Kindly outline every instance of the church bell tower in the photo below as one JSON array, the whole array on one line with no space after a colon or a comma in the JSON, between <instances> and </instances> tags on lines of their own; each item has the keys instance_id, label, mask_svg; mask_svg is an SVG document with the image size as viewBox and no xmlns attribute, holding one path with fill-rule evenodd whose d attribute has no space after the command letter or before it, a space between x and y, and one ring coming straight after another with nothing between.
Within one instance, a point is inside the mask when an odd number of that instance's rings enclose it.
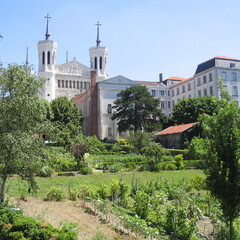
<instances>
[{"instance_id":1,"label":"church bell tower","mask_svg":"<svg viewBox=\"0 0 240 240\"><path fill-rule=\"evenodd\" d=\"M55 73L54 75L55 70L56 58L57 46L57 42L50 40L49 39L50 35L48 29L49 20L51 17L47 14L48 15L44 18L47 18L47 24L46 29L45 40L39 41L38 44L38 57L39 61L38 72L38 76L46 79L46 82L43 90L42 97L50 102L51 101L56 98L55 97Z\"/></svg>"},{"instance_id":2,"label":"church bell tower","mask_svg":"<svg viewBox=\"0 0 240 240\"><path fill-rule=\"evenodd\" d=\"M101 47L100 44L99 32L99 28L101 25L98 21L97 24L97 35L96 46L89 49L90 59L90 63L91 69L95 70L97 74L97 81L101 81L107 79L108 77L107 67L107 63L108 49L105 47Z\"/></svg>"}]
</instances>

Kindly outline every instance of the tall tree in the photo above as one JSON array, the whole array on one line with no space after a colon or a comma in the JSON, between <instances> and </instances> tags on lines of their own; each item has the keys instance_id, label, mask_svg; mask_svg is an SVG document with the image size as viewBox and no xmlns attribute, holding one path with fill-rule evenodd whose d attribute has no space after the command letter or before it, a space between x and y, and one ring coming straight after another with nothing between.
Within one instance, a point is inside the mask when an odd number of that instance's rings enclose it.
<instances>
[{"instance_id":1,"label":"tall tree","mask_svg":"<svg viewBox=\"0 0 240 240\"><path fill-rule=\"evenodd\" d=\"M121 132L129 130L133 130L135 133L139 130L144 130L145 127L149 127L151 125L155 125L156 123L160 124L160 122L164 117L159 108L159 99L155 99L149 92L145 86L134 85L120 92L120 98L114 102L115 106L113 107L116 111L112 117L113 120L116 119L118 120L118 131ZM154 126L159 128L159 126Z\"/></svg>"},{"instance_id":2,"label":"tall tree","mask_svg":"<svg viewBox=\"0 0 240 240\"><path fill-rule=\"evenodd\" d=\"M36 186L33 175L39 168L46 158L43 142L37 136L47 132L48 128L50 125L43 110L43 106L37 97L39 89L41 89L43 85L43 81L34 77L26 66L9 65L8 69L1 69L0 76L0 159L0 204L4 204L4 199L6 182L8 177L14 174L18 174L24 179L28 180L30 187L34 188Z\"/></svg>"},{"instance_id":3,"label":"tall tree","mask_svg":"<svg viewBox=\"0 0 240 240\"><path fill-rule=\"evenodd\" d=\"M80 110L78 106L73 103L72 101L67 99L67 97L60 97L56 99L54 99L51 103L51 108L53 112L53 117L52 121L54 122L58 129L59 130L57 134L56 140L60 143L64 145L68 145L77 138L82 135L82 130L81 126L83 118Z\"/></svg>"},{"instance_id":4,"label":"tall tree","mask_svg":"<svg viewBox=\"0 0 240 240\"><path fill-rule=\"evenodd\" d=\"M239 216L240 210L240 137L240 116L237 104L234 101L229 103L224 100L226 106L219 110L218 114L211 116L208 115L203 118L203 123L204 131L208 141L208 154L207 169L205 170L207 177L207 185L213 195L219 200L223 214L229 227L229 232L230 240L234 239L234 233L233 222L235 218Z\"/></svg>"},{"instance_id":5,"label":"tall tree","mask_svg":"<svg viewBox=\"0 0 240 240\"><path fill-rule=\"evenodd\" d=\"M205 113L211 115L218 112L218 111L223 105L223 101L219 100L214 97L201 97L197 98L182 99L174 106L173 111L173 120L178 124L183 124L195 122L199 120L200 115Z\"/></svg>"}]
</instances>

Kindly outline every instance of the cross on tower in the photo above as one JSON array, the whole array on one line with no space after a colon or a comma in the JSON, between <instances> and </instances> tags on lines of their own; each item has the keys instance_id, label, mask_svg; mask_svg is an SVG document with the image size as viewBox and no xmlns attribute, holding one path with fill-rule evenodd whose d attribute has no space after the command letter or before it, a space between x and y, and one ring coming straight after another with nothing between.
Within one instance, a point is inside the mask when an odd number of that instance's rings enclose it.
<instances>
[{"instance_id":1,"label":"cross on tower","mask_svg":"<svg viewBox=\"0 0 240 240\"><path fill-rule=\"evenodd\" d=\"M99 35L99 26L101 26L101 25L98 20L97 24L95 24L97 27L97 41L96 39L97 46L99 46L101 41L100 42Z\"/></svg>"},{"instance_id":2,"label":"cross on tower","mask_svg":"<svg viewBox=\"0 0 240 240\"><path fill-rule=\"evenodd\" d=\"M44 39L48 40L50 36L50 34L48 32L48 26L49 20L51 17L49 15L48 13L47 16L44 17L47 18L47 22L46 31L45 37L47 37Z\"/></svg>"}]
</instances>

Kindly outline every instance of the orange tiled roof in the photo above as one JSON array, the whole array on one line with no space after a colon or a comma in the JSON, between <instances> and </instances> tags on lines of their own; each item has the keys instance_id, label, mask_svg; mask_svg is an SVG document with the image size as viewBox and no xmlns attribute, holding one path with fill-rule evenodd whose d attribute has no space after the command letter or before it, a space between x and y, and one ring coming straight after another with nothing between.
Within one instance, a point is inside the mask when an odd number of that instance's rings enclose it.
<instances>
[{"instance_id":1,"label":"orange tiled roof","mask_svg":"<svg viewBox=\"0 0 240 240\"><path fill-rule=\"evenodd\" d=\"M190 123L181 125L173 126L167 128L155 134L156 135L160 136L163 135L174 134L181 133L185 131L195 125L199 123L197 122L193 122L195 123Z\"/></svg>"},{"instance_id":2,"label":"orange tiled roof","mask_svg":"<svg viewBox=\"0 0 240 240\"><path fill-rule=\"evenodd\" d=\"M239 61L239 59L232 58L223 56L217 56L214 58L218 58L230 60L235 60Z\"/></svg>"},{"instance_id":3,"label":"orange tiled roof","mask_svg":"<svg viewBox=\"0 0 240 240\"><path fill-rule=\"evenodd\" d=\"M133 81L142 85L161 85L162 87L163 84L159 82L143 81Z\"/></svg>"},{"instance_id":4,"label":"orange tiled roof","mask_svg":"<svg viewBox=\"0 0 240 240\"><path fill-rule=\"evenodd\" d=\"M177 76L173 76L168 78L169 80L173 80L184 81L185 79L186 78L175 77Z\"/></svg>"}]
</instances>

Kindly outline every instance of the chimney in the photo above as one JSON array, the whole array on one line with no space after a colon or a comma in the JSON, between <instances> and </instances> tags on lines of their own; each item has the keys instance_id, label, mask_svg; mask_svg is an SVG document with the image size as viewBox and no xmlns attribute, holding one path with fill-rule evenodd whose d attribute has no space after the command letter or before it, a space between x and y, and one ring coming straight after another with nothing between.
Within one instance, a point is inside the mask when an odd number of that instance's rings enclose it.
<instances>
[{"instance_id":1,"label":"chimney","mask_svg":"<svg viewBox=\"0 0 240 240\"><path fill-rule=\"evenodd\" d=\"M96 72L97 71L93 70L90 72L91 76L91 84L90 82L91 86L91 87L95 87L96 85Z\"/></svg>"},{"instance_id":2,"label":"chimney","mask_svg":"<svg viewBox=\"0 0 240 240\"><path fill-rule=\"evenodd\" d=\"M161 72L159 75L159 82L162 83L163 79L163 74Z\"/></svg>"}]
</instances>

